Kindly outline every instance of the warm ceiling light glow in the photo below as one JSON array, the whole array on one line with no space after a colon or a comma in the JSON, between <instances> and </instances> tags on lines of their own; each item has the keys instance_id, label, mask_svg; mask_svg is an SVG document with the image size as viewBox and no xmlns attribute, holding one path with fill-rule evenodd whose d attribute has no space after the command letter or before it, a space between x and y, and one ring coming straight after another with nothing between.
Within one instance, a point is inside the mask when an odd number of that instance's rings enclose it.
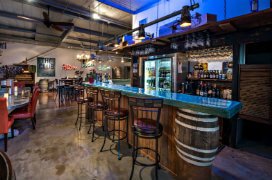
<instances>
[{"instance_id":1,"label":"warm ceiling light glow","mask_svg":"<svg viewBox=\"0 0 272 180\"><path fill-rule=\"evenodd\" d=\"M121 63L124 63L124 58L122 56L121 61Z\"/></svg>"},{"instance_id":2,"label":"warm ceiling light glow","mask_svg":"<svg viewBox=\"0 0 272 180\"><path fill-rule=\"evenodd\" d=\"M35 21L34 19L28 17L22 16L16 16L19 18L28 20Z\"/></svg>"},{"instance_id":3,"label":"warm ceiling light glow","mask_svg":"<svg viewBox=\"0 0 272 180\"><path fill-rule=\"evenodd\" d=\"M100 16L97 14L95 13L92 15L93 19L100 19Z\"/></svg>"},{"instance_id":4,"label":"warm ceiling light glow","mask_svg":"<svg viewBox=\"0 0 272 180\"><path fill-rule=\"evenodd\" d=\"M191 26L191 23L189 22L184 22L179 25L182 27L187 27Z\"/></svg>"}]
</instances>

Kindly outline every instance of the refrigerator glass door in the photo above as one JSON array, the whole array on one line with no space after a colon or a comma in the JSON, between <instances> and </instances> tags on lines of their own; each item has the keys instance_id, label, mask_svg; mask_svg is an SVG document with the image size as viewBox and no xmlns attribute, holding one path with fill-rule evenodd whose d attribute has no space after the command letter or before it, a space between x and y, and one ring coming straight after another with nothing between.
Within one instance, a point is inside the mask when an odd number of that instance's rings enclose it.
<instances>
[{"instance_id":1,"label":"refrigerator glass door","mask_svg":"<svg viewBox=\"0 0 272 180\"><path fill-rule=\"evenodd\" d=\"M156 62L154 61L145 61L145 72L144 70L145 75L145 79L144 86L146 90L155 90L156 88Z\"/></svg>"},{"instance_id":2,"label":"refrigerator glass door","mask_svg":"<svg viewBox=\"0 0 272 180\"><path fill-rule=\"evenodd\" d=\"M157 76L158 74L157 81L157 90L171 91L172 79L172 75L171 66L172 68L171 62L171 58L163 58L158 61Z\"/></svg>"}]
</instances>

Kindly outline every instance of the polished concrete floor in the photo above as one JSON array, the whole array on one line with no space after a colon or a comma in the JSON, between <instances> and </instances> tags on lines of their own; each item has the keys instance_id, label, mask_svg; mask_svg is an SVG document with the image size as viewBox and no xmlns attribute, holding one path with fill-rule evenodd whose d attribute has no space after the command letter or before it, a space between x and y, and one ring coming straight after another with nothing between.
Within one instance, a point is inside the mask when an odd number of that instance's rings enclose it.
<instances>
[{"instance_id":1,"label":"polished concrete floor","mask_svg":"<svg viewBox=\"0 0 272 180\"><path fill-rule=\"evenodd\" d=\"M97 131L95 142L91 142L91 136L87 134L88 128L88 124L84 122L82 130L78 131L74 124L76 119L77 107L74 103L65 105L59 108L53 99L53 95L43 93L40 97L39 104L37 108L37 123L36 130L33 130L30 121L23 120L16 122L15 127L20 130L20 135L8 141L8 154L11 160L18 180L49 180L59 179L64 180L77 179L82 180L86 179L91 180L104 180L117 179L115 180L129 179L131 167L131 151L127 146L122 145L123 158L119 162L115 153L114 147L109 140L105 147L113 147L113 151L99 152L103 140L101 131ZM136 166L133 179L144 179L142 180L154 179L154 167L144 168ZM165 180L174 178L169 173L162 169L159 172L159 179ZM0 140L0 148L3 148L3 140ZM142 158L143 161L150 161L145 158Z\"/></svg>"}]
</instances>

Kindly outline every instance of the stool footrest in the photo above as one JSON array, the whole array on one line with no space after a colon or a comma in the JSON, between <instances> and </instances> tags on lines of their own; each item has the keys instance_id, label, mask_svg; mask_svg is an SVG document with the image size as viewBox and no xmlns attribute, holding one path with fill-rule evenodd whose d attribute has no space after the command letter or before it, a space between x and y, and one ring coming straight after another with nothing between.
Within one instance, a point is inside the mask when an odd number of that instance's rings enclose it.
<instances>
[{"instance_id":1,"label":"stool footrest","mask_svg":"<svg viewBox=\"0 0 272 180\"><path fill-rule=\"evenodd\" d=\"M139 147L135 149L134 149L132 153L133 153L133 157L135 161L135 165L148 167L152 166L156 166L157 165L155 161L155 163L152 163L148 164L137 161L137 157L135 157L135 153L140 150L149 150L155 153L155 154L158 159L158 164L160 161L160 156L158 152L157 152L153 149L146 147Z\"/></svg>"}]
</instances>

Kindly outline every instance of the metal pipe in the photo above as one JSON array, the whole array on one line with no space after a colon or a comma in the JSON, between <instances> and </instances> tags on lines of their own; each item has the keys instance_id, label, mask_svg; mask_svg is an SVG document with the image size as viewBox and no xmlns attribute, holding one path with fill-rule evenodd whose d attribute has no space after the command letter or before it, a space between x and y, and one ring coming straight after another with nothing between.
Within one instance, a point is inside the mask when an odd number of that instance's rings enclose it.
<instances>
[{"instance_id":1,"label":"metal pipe","mask_svg":"<svg viewBox=\"0 0 272 180\"><path fill-rule=\"evenodd\" d=\"M155 24L168 19L176 16L181 15L181 10L177 10L179 11L176 11L170 14L157 19L146 24L144 24L144 28L146 28L147 27ZM127 34L130 34L134 32L139 30L139 27L135 28L131 30L121 34L116 37L121 37ZM113 38L108 39L105 43L107 43L115 39Z\"/></svg>"}]
</instances>

